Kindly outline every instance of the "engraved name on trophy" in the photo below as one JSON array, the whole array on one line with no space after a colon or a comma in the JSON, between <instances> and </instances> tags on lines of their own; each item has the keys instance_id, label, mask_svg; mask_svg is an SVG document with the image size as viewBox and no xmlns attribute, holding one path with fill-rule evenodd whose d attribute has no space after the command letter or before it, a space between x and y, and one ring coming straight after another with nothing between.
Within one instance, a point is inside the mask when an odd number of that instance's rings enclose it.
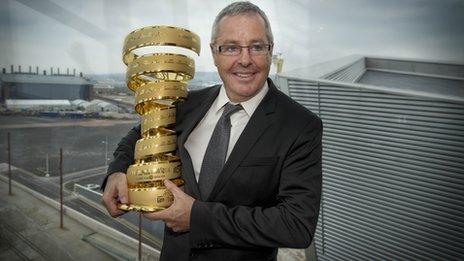
<instances>
[{"instance_id":1,"label":"engraved name on trophy","mask_svg":"<svg viewBox=\"0 0 464 261\"><path fill-rule=\"evenodd\" d=\"M119 204L119 208L125 210L148 211L158 211L169 207L173 201L173 197L169 190L165 187L163 181L169 179L181 188L184 182L181 176L181 159L173 154L176 149L176 134L173 128L176 118L176 109L174 103L187 97L187 86L186 82L194 77L195 65L193 59L185 55L174 53L151 53L139 55L134 50L150 46L174 46L191 50L200 55L200 37L192 32L181 28L169 26L149 26L131 32L125 39L123 50L123 61L127 66L126 80L128 88L135 92L135 111L141 115L141 139L136 142L134 154L135 164L128 167L127 174L129 204Z\"/></svg>"}]
</instances>

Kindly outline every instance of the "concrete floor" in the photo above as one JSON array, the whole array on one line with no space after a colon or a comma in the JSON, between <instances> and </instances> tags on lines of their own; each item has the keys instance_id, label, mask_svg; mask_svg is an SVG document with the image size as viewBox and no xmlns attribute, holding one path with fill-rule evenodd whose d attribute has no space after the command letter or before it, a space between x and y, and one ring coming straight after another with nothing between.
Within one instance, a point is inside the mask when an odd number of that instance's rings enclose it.
<instances>
[{"instance_id":1,"label":"concrete floor","mask_svg":"<svg viewBox=\"0 0 464 261\"><path fill-rule=\"evenodd\" d=\"M59 212L55 209L26 192L14 186L13 187L13 196L8 196L8 184L0 179L0 260L7 260L11 261L16 260L115 260L100 250L82 240L83 237L95 233L79 223L67 217L64 218L64 229L59 228L60 222Z\"/></svg>"}]
</instances>

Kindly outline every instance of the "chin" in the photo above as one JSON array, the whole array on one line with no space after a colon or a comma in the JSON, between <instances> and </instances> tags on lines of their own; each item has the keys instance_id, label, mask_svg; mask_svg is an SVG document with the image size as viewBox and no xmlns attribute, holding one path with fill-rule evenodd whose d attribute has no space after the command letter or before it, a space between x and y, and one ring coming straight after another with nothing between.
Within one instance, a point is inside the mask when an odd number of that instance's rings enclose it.
<instances>
[{"instance_id":1,"label":"chin","mask_svg":"<svg viewBox=\"0 0 464 261\"><path fill-rule=\"evenodd\" d=\"M251 86L249 85L245 86L235 85L235 88L233 88L233 92L242 99L247 100L251 98L257 94L260 91L261 87L261 86L259 87L255 84Z\"/></svg>"}]
</instances>

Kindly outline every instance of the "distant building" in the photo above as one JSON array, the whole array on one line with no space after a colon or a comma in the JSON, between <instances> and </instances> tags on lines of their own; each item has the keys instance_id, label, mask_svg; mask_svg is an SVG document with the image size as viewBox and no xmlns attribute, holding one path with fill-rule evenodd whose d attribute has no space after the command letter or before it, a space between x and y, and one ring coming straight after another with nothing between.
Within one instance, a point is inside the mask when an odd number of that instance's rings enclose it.
<instances>
[{"instance_id":1,"label":"distant building","mask_svg":"<svg viewBox=\"0 0 464 261\"><path fill-rule=\"evenodd\" d=\"M101 94L107 94L114 93L115 91L115 89L113 85L108 83L98 82L93 85L93 89L96 93Z\"/></svg>"},{"instance_id":2,"label":"distant building","mask_svg":"<svg viewBox=\"0 0 464 261\"><path fill-rule=\"evenodd\" d=\"M323 145L323 192L317 229L315 237L318 260L373 260L378 259L407 260L413 259L422 260L461 259L464 255L464 134L464 65L447 63L357 56L350 56L338 60L279 74L277 80L280 89L301 104L320 116L324 124Z\"/></svg>"},{"instance_id":3,"label":"distant building","mask_svg":"<svg viewBox=\"0 0 464 261\"><path fill-rule=\"evenodd\" d=\"M100 112L118 112L119 110L118 106L115 105L108 102L97 99L95 99L90 102L91 103L98 106Z\"/></svg>"},{"instance_id":4,"label":"distant building","mask_svg":"<svg viewBox=\"0 0 464 261\"><path fill-rule=\"evenodd\" d=\"M84 111L86 113L90 113L101 112L100 106L96 103L91 103L91 102L80 99L76 99L76 100L71 101L71 104L76 107L76 109Z\"/></svg>"},{"instance_id":5,"label":"distant building","mask_svg":"<svg viewBox=\"0 0 464 261\"><path fill-rule=\"evenodd\" d=\"M72 110L73 108L72 104L67 100L44 100L46 99L41 100L7 99L5 103L7 109L15 111L29 110L42 111L51 111L55 112L60 111Z\"/></svg>"},{"instance_id":6,"label":"distant building","mask_svg":"<svg viewBox=\"0 0 464 261\"><path fill-rule=\"evenodd\" d=\"M21 71L21 66L15 72L12 65L9 74L4 67L0 75L1 99L3 102L8 99L68 99L72 100L76 99L91 100L92 96L92 85L90 81L81 76L83 75L77 76L75 70L71 73L67 69L66 73L60 73L59 67L55 72L51 67L49 74L45 71L39 74L39 69L37 66L35 72L32 72L32 68L30 66L28 72Z\"/></svg>"}]
</instances>

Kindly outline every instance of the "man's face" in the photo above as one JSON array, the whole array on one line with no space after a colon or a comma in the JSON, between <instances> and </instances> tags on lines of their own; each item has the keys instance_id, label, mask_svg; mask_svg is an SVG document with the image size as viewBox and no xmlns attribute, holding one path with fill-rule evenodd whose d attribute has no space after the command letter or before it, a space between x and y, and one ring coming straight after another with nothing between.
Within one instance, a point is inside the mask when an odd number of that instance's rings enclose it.
<instances>
[{"instance_id":1,"label":"man's face","mask_svg":"<svg viewBox=\"0 0 464 261\"><path fill-rule=\"evenodd\" d=\"M238 56L227 56L222 54L217 51L217 47L226 44L236 44L242 46L249 46L253 44L270 44L266 36L265 29L265 24L263 18L256 14L244 14L246 15L226 16L221 19L218 25L218 33L213 50L213 58L219 74L224 83L227 94L230 100L234 102L243 102L253 97L263 86L268 76L271 64L272 50L268 53L263 55L251 55L249 48L243 48Z\"/></svg>"}]
</instances>

